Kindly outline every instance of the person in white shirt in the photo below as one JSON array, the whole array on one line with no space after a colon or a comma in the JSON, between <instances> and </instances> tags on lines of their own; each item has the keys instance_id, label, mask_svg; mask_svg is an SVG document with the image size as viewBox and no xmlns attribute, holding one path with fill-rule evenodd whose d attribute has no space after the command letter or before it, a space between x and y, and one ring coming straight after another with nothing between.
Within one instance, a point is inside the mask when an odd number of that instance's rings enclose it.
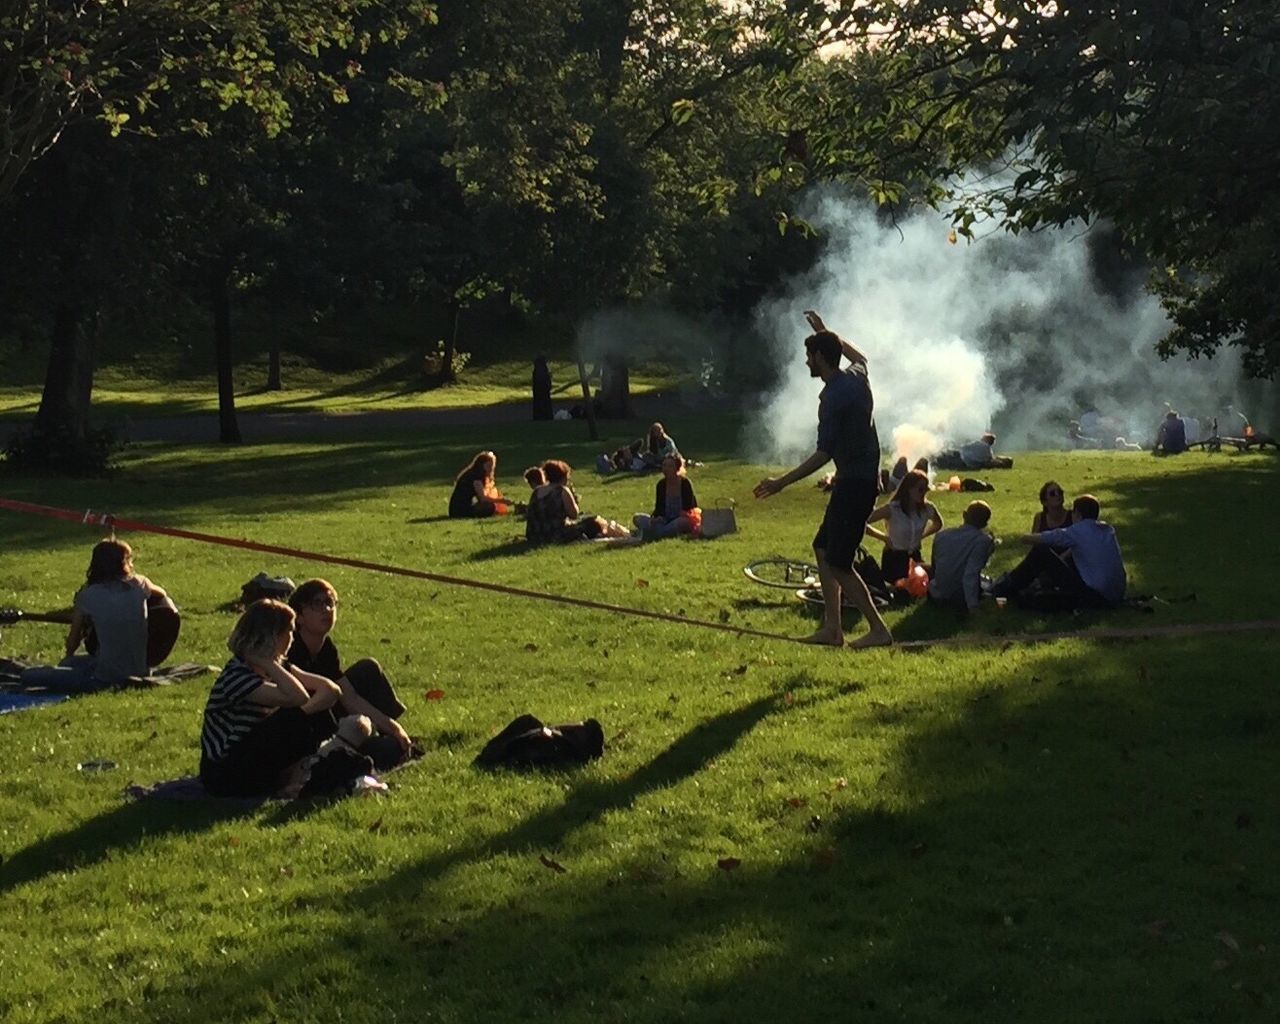
<instances>
[{"instance_id":1,"label":"person in white shirt","mask_svg":"<svg viewBox=\"0 0 1280 1024\"><path fill-rule=\"evenodd\" d=\"M1021 563L992 587L993 596L1018 598L1040 574L1047 574L1056 589L1054 607L1064 609L1114 607L1123 601L1127 581L1125 567L1114 528L1099 519L1100 504L1095 496L1085 494L1076 498L1072 507L1072 526L1027 534L1020 538L1020 542L1032 546L1032 550ZM1053 551L1055 547L1068 549L1072 557L1068 563Z\"/></svg>"}]
</instances>

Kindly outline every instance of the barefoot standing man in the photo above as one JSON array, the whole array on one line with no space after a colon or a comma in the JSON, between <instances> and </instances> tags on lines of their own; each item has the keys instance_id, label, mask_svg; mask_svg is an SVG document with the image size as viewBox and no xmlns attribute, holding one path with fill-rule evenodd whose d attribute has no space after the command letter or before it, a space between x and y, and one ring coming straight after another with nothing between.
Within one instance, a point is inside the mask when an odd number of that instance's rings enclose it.
<instances>
[{"instance_id":1,"label":"barefoot standing man","mask_svg":"<svg viewBox=\"0 0 1280 1024\"><path fill-rule=\"evenodd\" d=\"M812 376L821 378L825 385L819 397L818 445L812 456L783 476L763 479L754 490L756 498L767 498L834 460L836 470L827 510L813 543L824 597L824 624L807 642L843 646L842 591L847 593L870 627L866 634L850 644L854 649L892 644L892 635L873 603L866 585L853 568L853 560L876 502L880 451L873 413L873 397L868 383L866 359L854 346L826 328L817 313L806 310L805 316L814 333L805 339L806 361ZM852 364L842 372L839 367L842 353Z\"/></svg>"}]
</instances>

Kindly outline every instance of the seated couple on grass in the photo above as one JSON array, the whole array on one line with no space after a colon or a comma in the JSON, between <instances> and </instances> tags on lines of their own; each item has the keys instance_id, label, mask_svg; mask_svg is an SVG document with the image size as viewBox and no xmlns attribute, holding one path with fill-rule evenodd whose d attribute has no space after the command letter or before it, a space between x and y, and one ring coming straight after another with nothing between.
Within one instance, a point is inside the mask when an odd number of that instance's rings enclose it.
<instances>
[{"instance_id":1,"label":"seated couple on grass","mask_svg":"<svg viewBox=\"0 0 1280 1024\"><path fill-rule=\"evenodd\" d=\"M75 595L69 618L69 629L65 644L65 658L56 666L37 666L22 671L19 681L22 688L40 688L63 693L89 692L147 676L152 667L163 662L175 644L181 624L177 609L164 590L134 571L132 548L123 541L107 538L93 547L84 585ZM83 644L86 653L77 653Z\"/></svg>"},{"instance_id":2,"label":"seated couple on grass","mask_svg":"<svg viewBox=\"0 0 1280 1024\"><path fill-rule=\"evenodd\" d=\"M526 541L531 545L562 543L606 537L625 537L631 534L614 521L590 514L582 514L570 481L572 470L568 464L560 460L547 460L540 468L543 482L534 486L538 478L533 469L526 471L526 478L533 487L529 502L526 524Z\"/></svg>"},{"instance_id":3,"label":"seated couple on grass","mask_svg":"<svg viewBox=\"0 0 1280 1024\"><path fill-rule=\"evenodd\" d=\"M211 795L230 797L295 796L313 772L319 755L338 754L345 777L330 781L346 782L379 768L390 768L412 755L412 743L397 719L405 710L377 662L366 658L342 671L337 649L329 635L336 620L337 596L331 585L322 580L309 580L297 588L288 604L267 598L249 605L227 640L232 656L213 686L205 708L201 741L200 778Z\"/></svg>"},{"instance_id":4,"label":"seated couple on grass","mask_svg":"<svg viewBox=\"0 0 1280 1024\"><path fill-rule=\"evenodd\" d=\"M646 436L616 450L612 455L602 453L597 459L597 469L603 475L619 472L645 473L660 469L663 461L667 456L680 454L675 441L667 434L661 422L653 422Z\"/></svg>"}]
</instances>

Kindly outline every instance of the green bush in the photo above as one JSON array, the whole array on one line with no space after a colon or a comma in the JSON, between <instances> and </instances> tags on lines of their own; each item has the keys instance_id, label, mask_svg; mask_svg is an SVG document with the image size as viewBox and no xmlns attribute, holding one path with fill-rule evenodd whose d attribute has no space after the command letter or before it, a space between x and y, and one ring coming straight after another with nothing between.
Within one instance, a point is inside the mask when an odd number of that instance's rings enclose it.
<instances>
[{"instance_id":1,"label":"green bush","mask_svg":"<svg viewBox=\"0 0 1280 1024\"><path fill-rule=\"evenodd\" d=\"M103 475L110 471L113 459L125 446L113 429L105 428L88 429L82 438L69 429L47 431L33 428L14 432L7 441L3 450L3 465L8 471L80 475Z\"/></svg>"}]
</instances>

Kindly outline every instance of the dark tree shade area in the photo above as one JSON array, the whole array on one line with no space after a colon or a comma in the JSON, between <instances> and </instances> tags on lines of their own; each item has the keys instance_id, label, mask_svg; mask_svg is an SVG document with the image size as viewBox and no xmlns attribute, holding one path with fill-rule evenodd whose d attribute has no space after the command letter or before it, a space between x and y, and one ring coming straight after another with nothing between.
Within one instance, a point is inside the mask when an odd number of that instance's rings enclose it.
<instances>
[{"instance_id":1,"label":"dark tree shade area","mask_svg":"<svg viewBox=\"0 0 1280 1024\"><path fill-rule=\"evenodd\" d=\"M231 381L240 309L255 301L304 324L336 309L384 306L430 311L440 383L457 373L459 344L482 350L473 311L488 302L571 325L601 310L640 299L741 324L755 301L812 261L821 241L787 227L806 187L840 181L894 216L922 203L949 211L961 236L984 214L1017 231L1099 218L1144 267L1173 324L1158 354L1207 354L1224 344L1240 347L1250 373L1271 378L1280 362L1280 314L1270 272L1280 231L1279 23L1272 2L1077 4L767 0L731 6L712 0L490 0L479 4L342 0L200 5L156 0L143 4L0 3L0 338L49 365L34 431L74 445L87 439L98 340L184 307L202 319L215 346L222 439L239 440ZM628 363L612 353L602 411L626 412ZM275 341L268 386L280 387L280 341Z\"/></svg>"}]
</instances>

